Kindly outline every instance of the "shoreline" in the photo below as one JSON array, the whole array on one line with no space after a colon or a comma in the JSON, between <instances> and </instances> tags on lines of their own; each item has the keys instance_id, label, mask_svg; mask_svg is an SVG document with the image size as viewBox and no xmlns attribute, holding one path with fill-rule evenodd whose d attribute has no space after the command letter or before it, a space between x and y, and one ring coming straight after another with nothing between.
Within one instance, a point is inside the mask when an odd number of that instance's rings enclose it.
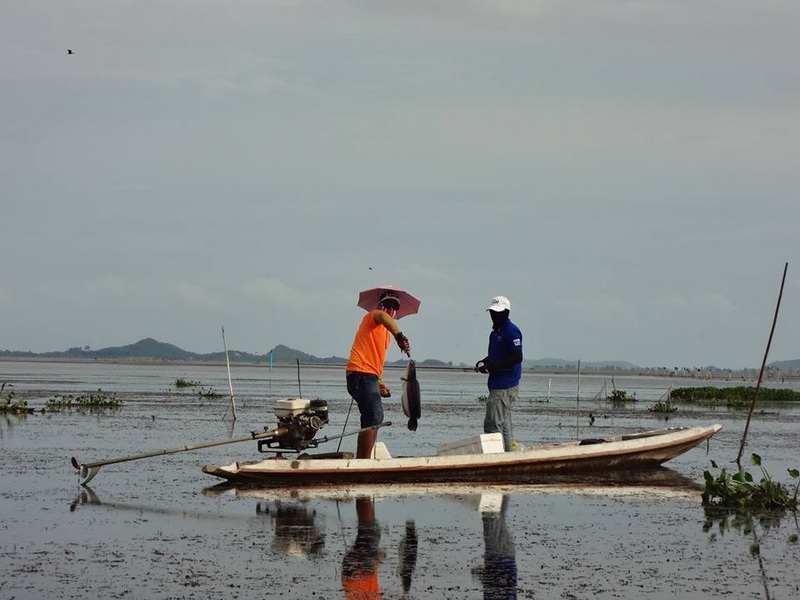
<instances>
[{"instance_id":1,"label":"shoreline","mask_svg":"<svg viewBox=\"0 0 800 600\"><path fill-rule=\"evenodd\" d=\"M660 368L616 369L593 369L581 368L580 375L618 377L649 377L682 380L736 381L740 379L744 382L756 380L760 369L724 370L700 370L696 372L678 371ZM23 357L1 356L0 363L23 363L110 364L152 366L180 366L225 367L225 361L202 361L137 357L123 358L72 358L50 357ZM579 370L568 368L529 368L523 368L523 373L554 376L576 376ZM764 381L800 380L800 371L766 371ZM474 371L468 366L432 365L416 364L419 370L464 372ZM300 362L300 366L324 369L344 369L345 364ZM232 361L230 366L240 368L263 368L269 364L264 362ZM277 369L297 369L297 363L281 362L271 365ZM406 369L405 364L386 363L385 368L393 370Z\"/></svg>"}]
</instances>

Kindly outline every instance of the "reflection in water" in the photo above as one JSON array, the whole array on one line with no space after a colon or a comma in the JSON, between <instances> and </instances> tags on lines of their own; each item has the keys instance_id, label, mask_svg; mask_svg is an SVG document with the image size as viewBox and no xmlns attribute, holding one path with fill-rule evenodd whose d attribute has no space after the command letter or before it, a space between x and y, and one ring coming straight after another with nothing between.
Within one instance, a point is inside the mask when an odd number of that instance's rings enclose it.
<instances>
[{"instance_id":1,"label":"reflection in water","mask_svg":"<svg viewBox=\"0 0 800 600\"><path fill-rule=\"evenodd\" d=\"M357 534L354 543L344 556L342 567L342 586L347 600L370 600L382 598L378 578L378 570L382 557L379 545L380 541L380 529L375 518L373 501L371 497L358 497L356 501L356 509L358 520Z\"/></svg>"},{"instance_id":2,"label":"reflection in water","mask_svg":"<svg viewBox=\"0 0 800 600\"><path fill-rule=\"evenodd\" d=\"M399 567L398 571L401 578L404 595L404 598L408 593L411 586L413 572L416 565L418 546L418 541L415 524L414 520L410 520L406 522L404 535L400 543L398 552L399 556Z\"/></svg>"},{"instance_id":3,"label":"reflection in water","mask_svg":"<svg viewBox=\"0 0 800 600\"><path fill-rule=\"evenodd\" d=\"M473 571L484 586L484 600L517 600L517 567L514 543L506 527L506 512L508 504L508 495L502 494L482 494L480 506L482 518L485 547L484 564L482 568L478 568Z\"/></svg>"},{"instance_id":4,"label":"reflection in water","mask_svg":"<svg viewBox=\"0 0 800 600\"><path fill-rule=\"evenodd\" d=\"M4 438L6 434L11 434L13 428L27 419L27 413L10 413L2 412L0 415L0 438Z\"/></svg>"},{"instance_id":5,"label":"reflection in water","mask_svg":"<svg viewBox=\"0 0 800 600\"><path fill-rule=\"evenodd\" d=\"M100 505L101 503L98 497L92 489L88 485L82 487L79 494L70 505L70 512L74 512L78 506L90 504L95 505Z\"/></svg>"},{"instance_id":6,"label":"reflection in water","mask_svg":"<svg viewBox=\"0 0 800 600\"><path fill-rule=\"evenodd\" d=\"M257 514L268 515L272 518L274 529L274 539L272 545L273 550L281 554L285 554L300 558L305 558L320 554L324 548L325 542L325 532L315 524L316 512L300 505L276 503L272 509L268 504L259 502L256 508Z\"/></svg>"}]
</instances>

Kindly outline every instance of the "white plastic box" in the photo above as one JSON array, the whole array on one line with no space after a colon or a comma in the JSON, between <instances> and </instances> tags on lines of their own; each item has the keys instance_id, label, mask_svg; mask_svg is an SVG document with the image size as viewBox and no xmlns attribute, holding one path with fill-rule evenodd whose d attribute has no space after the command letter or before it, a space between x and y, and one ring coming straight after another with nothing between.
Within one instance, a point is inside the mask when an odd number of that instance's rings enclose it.
<instances>
[{"instance_id":1,"label":"white plastic box","mask_svg":"<svg viewBox=\"0 0 800 600\"><path fill-rule=\"evenodd\" d=\"M483 434L456 441L438 445L437 450L438 455L490 454L504 452L503 438L501 433Z\"/></svg>"},{"instance_id":2,"label":"white plastic box","mask_svg":"<svg viewBox=\"0 0 800 600\"><path fill-rule=\"evenodd\" d=\"M298 415L309 409L310 405L310 400L304 399L283 399L275 402L274 407L274 412L277 417L293 417Z\"/></svg>"}]
</instances>

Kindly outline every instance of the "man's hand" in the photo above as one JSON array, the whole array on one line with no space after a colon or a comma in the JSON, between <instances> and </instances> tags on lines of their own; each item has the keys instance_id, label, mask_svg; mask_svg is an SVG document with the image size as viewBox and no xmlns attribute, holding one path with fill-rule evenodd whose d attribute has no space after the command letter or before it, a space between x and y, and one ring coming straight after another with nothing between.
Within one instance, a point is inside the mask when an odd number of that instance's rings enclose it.
<instances>
[{"instance_id":1,"label":"man's hand","mask_svg":"<svg viewBox=\"0 0 800 600\"><path fill-rule=\"evenodd\" d=\"M410 343L408 338L399 330L398 333L394 335L395 340L397 343L401 351L407 354L410 354Z\"/></svg>"},{"instance_id":2,"label":"man's hand","mask_svg":"<svg viewBox=\"0 0 800 600\"><path fill-rule=\"evenodd\" d=\"M380 395L382 398L386 398L391 397L391 392L389 388L384 384L380 382L379 387Z\"/></svg>"},{"instance_id":3,"label":"man's hand","mask_svg":"<svg viewBox=\"0 0 800 600\"><path fill-rule=\"evenodd\" d=\"M490 364L488 360L484 359L477 362L474 368L475 371L480 373L487 374L490 372Z\"/></svg>"}]
</instances>

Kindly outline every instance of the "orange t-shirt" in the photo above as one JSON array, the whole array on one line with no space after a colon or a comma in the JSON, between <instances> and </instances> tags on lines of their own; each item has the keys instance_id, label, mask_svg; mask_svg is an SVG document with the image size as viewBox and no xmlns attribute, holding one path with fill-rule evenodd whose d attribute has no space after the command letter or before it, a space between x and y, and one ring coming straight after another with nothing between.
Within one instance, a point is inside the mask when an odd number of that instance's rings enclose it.
<instances>
[{"instance_id":1,"label":"orange t-shirt","mask_svg":"<svg viewBox=\"0 0 800 600\"><path fill-rule=\"evenodd\" d=\"M374 313L379 311L374 310L367 313L362 320L354 338L346 370L373 374L380 377L382 373L387 351L391 342L391 336L389 330L381 323L376 323Z\"/></svg>"},{"instance_id":2,"label":"orange t-shirt","mask_svg":"<svg viewBox=\"0 0 800 600\"><path fill-rule=\"evenodd\" d=\"M378 600L382 597L378 577L377 564L375 570L369 573L356 575L349 577L343 577L342 585L345 593L346 600Z\"/></svg>"}]
</instances>

